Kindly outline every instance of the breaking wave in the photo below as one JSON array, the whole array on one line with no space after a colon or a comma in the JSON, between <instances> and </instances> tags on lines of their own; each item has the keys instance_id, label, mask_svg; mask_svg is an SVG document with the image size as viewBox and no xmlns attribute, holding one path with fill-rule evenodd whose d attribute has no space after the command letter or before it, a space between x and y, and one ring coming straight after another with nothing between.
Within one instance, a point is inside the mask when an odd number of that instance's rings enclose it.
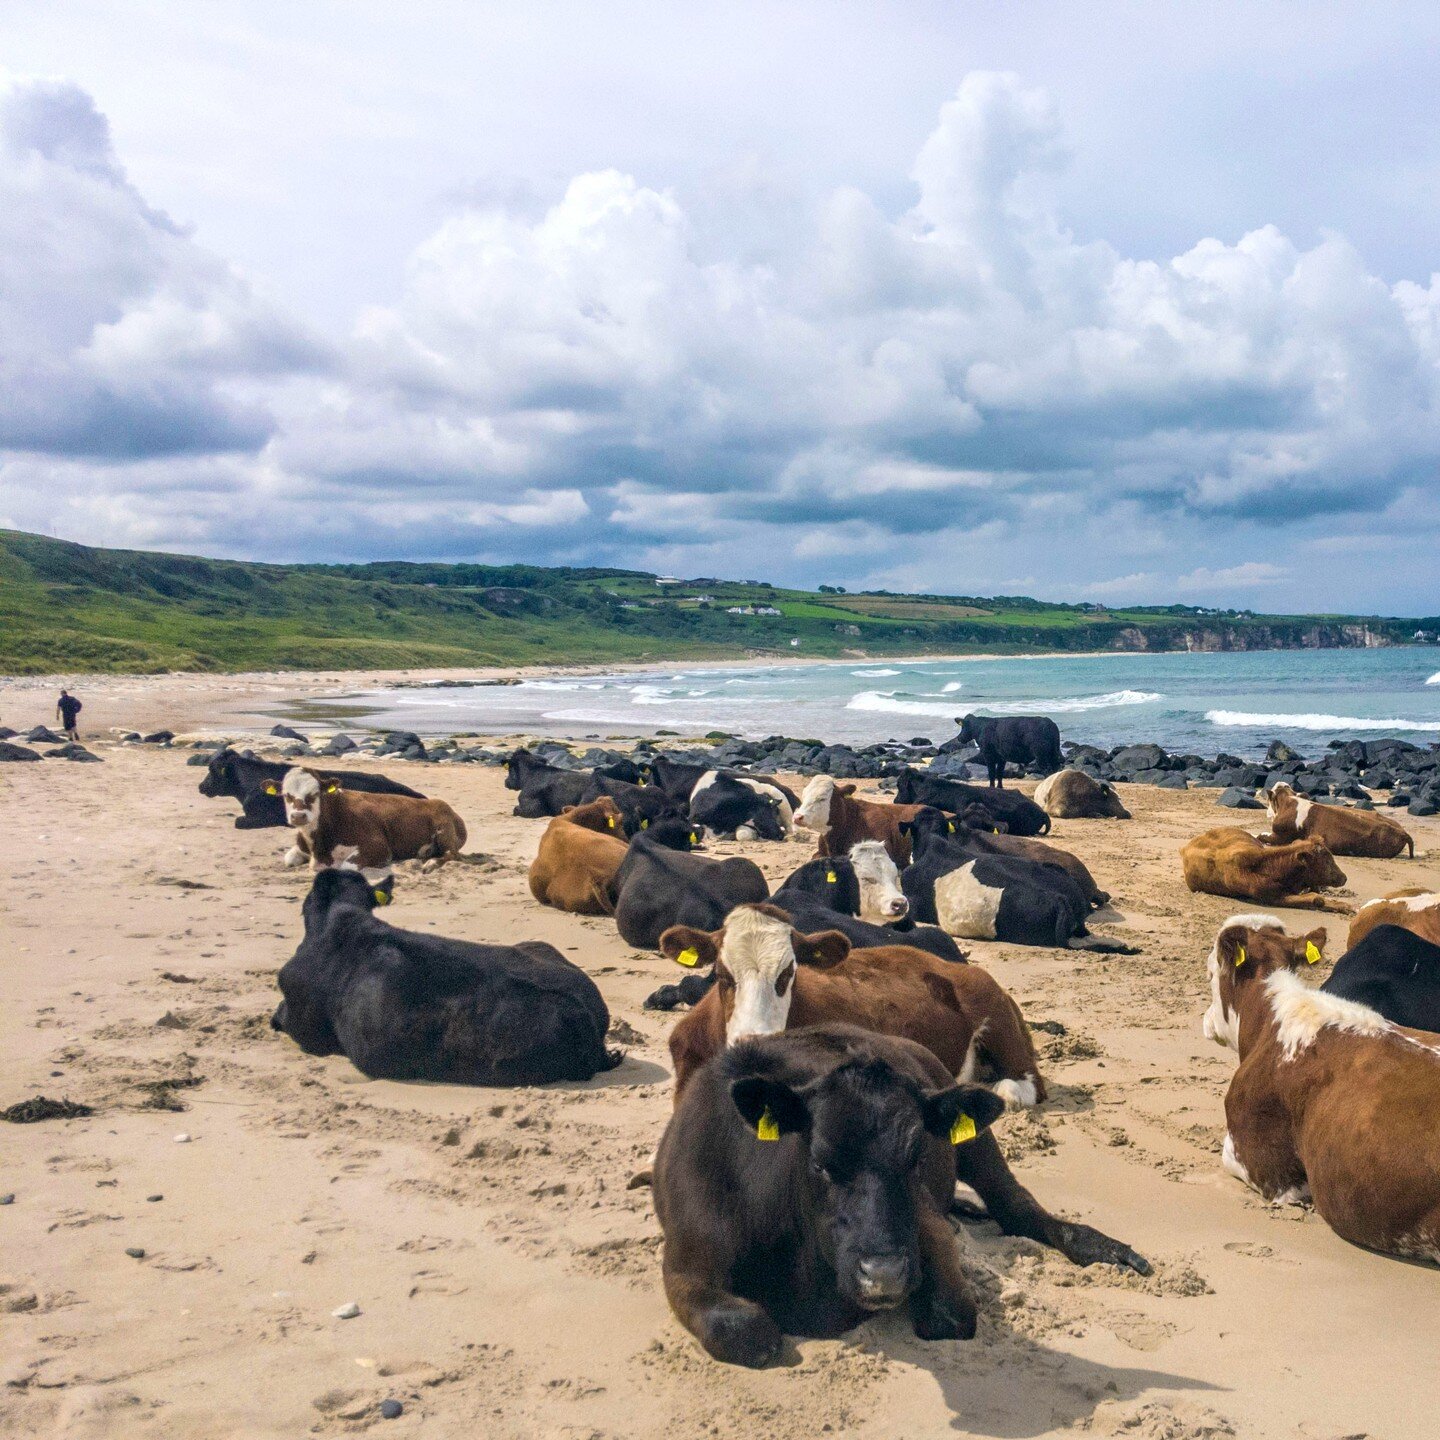
<instances>
[{"instance_id":1,"label":"breaking wave","mask_svg":"<svg viewBox=\"0 0 1440 1440\"><path fill-rule=\"evenodd\" d=\"M1357 717L1318 713L1285 714L1281 713L1259 713L1223 710L1206 711L1205 718L1214 725L1274 729L1278 728L1314 731L1348 731L1359 730L1382 731L1440 731L1440 722Z\"/></svg>"},{"instance_id":2,"label":"breaking wave","mask_svg":"<svg viewBox=\"0 0 1440 1440\"><path fill-rule=\"evenodd\" d=\"M998 714L1021 713L1071 713L1151 703L1165 698L1160 693L1131 690L1122 690L1099 695L1050 699L1039 699L984 705L984 712ZM853 696L847 703L846 708L852 710L953 718L954 704L924 704L895 697L895 692L865 691Z\"/></svg>"}]
</instances>

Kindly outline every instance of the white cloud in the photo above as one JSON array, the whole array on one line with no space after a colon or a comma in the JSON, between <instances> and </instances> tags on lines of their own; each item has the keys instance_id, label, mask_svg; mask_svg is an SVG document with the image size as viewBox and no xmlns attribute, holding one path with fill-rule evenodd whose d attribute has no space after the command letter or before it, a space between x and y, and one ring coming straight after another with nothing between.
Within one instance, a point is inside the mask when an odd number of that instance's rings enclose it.
<instances>
[{"instance_id":1,"label":"white cloud","mask_svg":"<svg viewBox=\"0 0 1440 1440\"><path fill-rule=\"evenodd\" d=\"M1267 562L1250 561L1216 570L1200 567L1177 578L1174 583L1176 589L1182 592L1202 592L1253 588L1274 585L1284 580L1289 573L1286 569Z\"/></svg>"}]
</instances>

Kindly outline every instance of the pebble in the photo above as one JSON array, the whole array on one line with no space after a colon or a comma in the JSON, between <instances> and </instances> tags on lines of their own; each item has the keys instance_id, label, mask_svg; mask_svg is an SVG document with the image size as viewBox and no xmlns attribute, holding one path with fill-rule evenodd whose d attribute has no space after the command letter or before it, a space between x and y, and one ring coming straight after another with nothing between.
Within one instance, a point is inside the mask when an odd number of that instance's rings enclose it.
<instances>
[{"instance_id":1,"label":"pebble","mask_svg":"<svg viewBox=\"0 0 1440 1440\"><path fill-rule=\"evenodd\" d=\"M143 1248L137 1247L127 1247L124 1253L129 1257L138 1260L145 1258L146 1252Z\"/></svg>"},{"instance_id":2,"label":"pebble","mask_svg":"<svg viewBox=\"0 0 1440 1440\"><path fill-rule=\"evenodd\" d=\"M358 1317L361 1313L359 1305L354 1302L349 1302L332 1311L332 1317L339 1319L348 1319Z\"/></svg>"},{"instance_id":3,"label":"pebble","mask_svg":"<svg viewBox=\"0 0 1440 1440\"><path fill-rule=\"evenodd\" d=\"M379 1407L380 1416L385 1420L399 1418L403 1413L403 1405L398 1400L392 1399L383 1400Z\"/></svg>"},{"instance_id":4,"label":"pebble","mask_svg":"<svg viewBox=\"0 0 1440 1440\"><path fill-rule=\"evenodd\" d=\"M181 1144L190 1143L191 1137L188 1132L181 1132L174 1136L174 1143Z\"/></svg>"},{"instance_id":5,"label":"pebble","mask_svg":"<svg viewBox=\"0 0 1440 1440\"><path fill-rule=\"evenodd\" d=\"M13 1204L16 1198L14 1192L8 1192L0 1196L0 1206L4 1206Z\"/></svg>"},{"instance_id":6,"label":"pebble","mask_svg":"<svg viewBox=\"0 0 1440 1440\"><path fill-rule=\"evenodd\" d=\"M146 1197L148 1202L152 1203L162 1201L164 1198L163 1194L155 1194Z\"/></svg>"}]
</instances>

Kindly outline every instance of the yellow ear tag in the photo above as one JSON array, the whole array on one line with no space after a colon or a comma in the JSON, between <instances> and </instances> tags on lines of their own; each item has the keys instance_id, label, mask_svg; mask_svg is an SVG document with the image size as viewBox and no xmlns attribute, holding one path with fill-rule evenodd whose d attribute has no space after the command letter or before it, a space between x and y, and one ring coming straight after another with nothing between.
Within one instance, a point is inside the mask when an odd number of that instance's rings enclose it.
<instances>
[{"instance_id":1,"label":"yellow ear tag","mask_svg":"<svg viewBox=\"0 0 1440 1440\"><path fill-rule=\"evenodd\" d=\"M391 897L390 893L382 889L377 889L373 892L375 901L378 906L388 905L391 901Z\"/></svg>"},{"instance_id":2,"label":"yellow ear tag","mask_svg":"<svg viewBox=\"0 0 1440 1440\"><path fill-rule=\"evenodd\" d=\"M264 784L264 793L273 796L279 794L279 787L272 782Z\"/></svg>"},{"instance_id":3,"label":"yellow ear tag","mask_svg":"<svg viewBox=\"0 0 1440 1440\"><path fill-rule=\"evenodd\" d=\"M1313 965L1319 962L1322 958L1321 952L1313 941L1307 941L1305 952L1305 956L1307 963Z\"/></svg>"},{"instance_id":4,"label":"yellow ear tag","mask_svg":"<svg viewBox=\"0 0 1440 1440\"><path fill-rule=\"evenodd\" d=\"M337 782L332 782L326 786L326 793L337 793L341 787Z\"/></svg>"},{"instance_id":5,"label":"yellow ear tag","mask_svg":"<svg viewBox=\"0 0 1440 1440\"><path fill-rule=\"evenodd\" d=\"M955 833L956 828L954 820L947 821L947 833Z\"/></svg>"},{"instance_id":6,"label":"yellow ear tag","mask_svg":"<svg viewBox=\"0 0 1440 1440\"><path fill-rule=\"evenodd\" d=\"M699 951L693 947L682 950L675 957L677 963L688 968L694 968L699 962Z\"/></svg>"},{"instance_id":7,"label":"yellow ear tag","mask_svg":"<svg viewBox=\"0 0 1440 1440\"><path fill-rule=\"evenodd\" d=\"M762 1141L777 1141L780 1137L780 1130L777 1122L767 1106L757 1123L756 1132L757 1138Z\"/></svg>"},{"instance_id":8,"label":"yellow ear tag","mask_svg":"<svg viewBox=\"0 0 1440 1440\"><path fill-rule=\"evenodd\" d=\"M826 882L833 884L838 882L838 876L834 870L829 870L826 874Z\"/></svg>"},{"instance_id":9,"label":"yellow ear tag","mask_svg":"<svg viewBox=\"0 0 1440 1440\"><path fill-rule=\"evenodd\" d=\"M1247 958L1245 948L1242 944L1237 950L1236 958L1234 963L1236 968L1242 967Z\"/></svg>"},{"instance_id":10,"label":"yellow ear tag","mask_svg":"<svg viewBox=\"0 0 1440 1440\"><path fill-rule=\"evenodd\" d=\"M607 826L610 830L615 828L615 817L612 815L607 816Z\"/></svg>"},{"instance_id":11,"label":"yellow ear tag","mask_svg":"<svg viewBox=\"0 0 1440 1440\"><path fill-rule=\"evenodd\" d=\"M950 1140L953 1145L959 1145L974 1139L977 1132L974 1119L967 1114L962 1113L956 1117L950 1131Z\"/></svg>"},{"instance_id":12,"label":"yellow ear tag","mask_svg":"<svg viewBox=\"0 0 1440 1440\"><path fill-rule=\"evenodd\" d=\"M690 843L693 845L697 845L700 843L698 834L693 831L690 834Z\"/></svg>"},{"instance_id":13,"label":"yellow ear tag","mask_svg":"<svg viewBox=\"0 0 1440 1440\"><path fill-rule=\"evenodd\" d=\"M648 818L641 818L640 826L641 830L648 829L649 823ZM613 824L613 818L612 820L612 826Z\"/></svg>"}]
</instances>

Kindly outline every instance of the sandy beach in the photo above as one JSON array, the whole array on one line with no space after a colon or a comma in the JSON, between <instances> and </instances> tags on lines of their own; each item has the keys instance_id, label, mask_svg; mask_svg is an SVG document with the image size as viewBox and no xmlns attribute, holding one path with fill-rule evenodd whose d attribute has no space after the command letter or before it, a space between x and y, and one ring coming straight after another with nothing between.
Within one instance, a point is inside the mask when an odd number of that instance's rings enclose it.
<instances>
[{"instance_id":1,"label":"sandy beach","mask_svg":"<svg viewBox=\"0 0 1440 1440\"><path fill-rule=\"evenodd\" d=\"M0 1154L0 1328L0 1433L28 1436L275 1440L300 1434L757 1440L786 1437L1123 1436L1151 1440L1402 1440L1434 1434L1434 1361L1440 1342L1436 1271L1351 1248L1306 1209L1268 1206L1221 1170L1222 1098L1234 1057L1201 1038L1206 956L1220 921L1247 906L1185 891L1176 852L1185 838L1227 819L1210 792L1124 787L1133 822L1057 821L1053 839L1082 856L1117 901L1106 921L1144 953L1113 957L970 942L973 957L1012 991L1031 1021L1058 1022L1065 1033L1036 1032L1052 1099L996 1127L1019 1177L1046 1205L1132 1243L1155 1264L1152 1278L1088 1269L983 1224L960 1226L957 1239L982 1307L975 1341L920 1343L901 1314L870 1321L840 1340L798 1343L778 1369L754 1374L711 1363L670 1315L659 1285L659 1235L648 1193L625 1185L650 1154L669 1113L668 1016L642 1011L641 999L675 969L622 943L612 922L542 910L524 880L544 822L516 819L499 770L385 762L385 771L453 803L470 825L469 856L431 875L401 867L391 923L475 940L549 939L597 979L626 1061L588 1084L499 1091L368 1081L341 1058L311 1059L269 1028L277 969L295 949L308 876L281 868L284 832L233 830L236 802L202 799L187 751L128 748L90 737L112 725L223 731L285 696L356 683L355 675L88 680L83 730L104 765L5 765L0 774L10 864L0 907L0 1106L40 1094L91 1104L93 1117L2 1128ZM1436 884L1440 823L1406 817L1420 847L1417 861L1344 861L1352 904L1403 884ZM19 727L46 718L37 681L0 690L0 719ZM776 882L811 852L806 843L711 847L750 854ZM1325 915L1332 958L1343 950L1345 918ZM1318 923L1313 912L1280 911L1295 930ZM381 1419L383 1399L403 1404L400 1419Z\"/></svg>"}]
</instances>

